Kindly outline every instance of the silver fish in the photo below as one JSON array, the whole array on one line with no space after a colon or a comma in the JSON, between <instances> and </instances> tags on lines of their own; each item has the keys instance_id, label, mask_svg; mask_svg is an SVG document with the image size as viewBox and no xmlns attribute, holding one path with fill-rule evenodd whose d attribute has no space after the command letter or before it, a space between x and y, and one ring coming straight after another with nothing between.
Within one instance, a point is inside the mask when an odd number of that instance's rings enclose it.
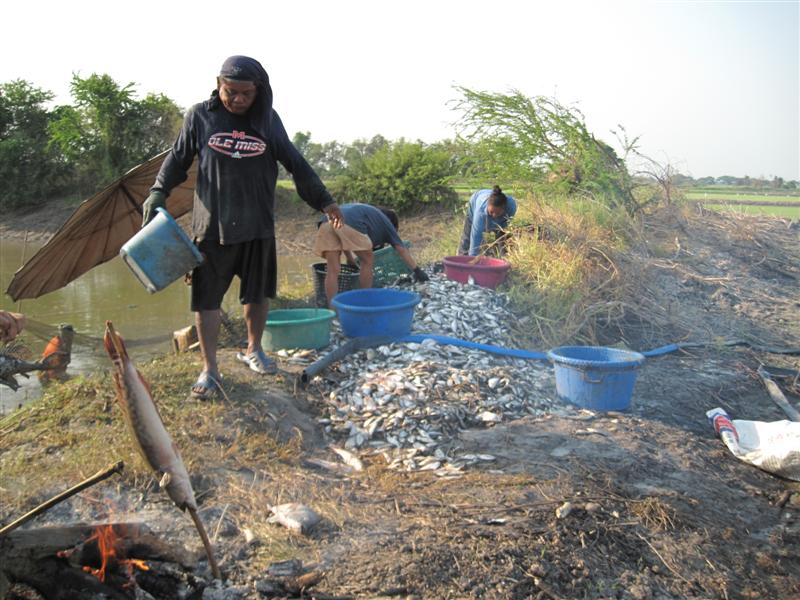
<instances>
[{"instance_id":1,"label":"silver fish","mask_svg":"<svg viewBox=\"0 0 800 600\"><path fill-rule=\"evenodd\" d=\"M164 425L151 394L150 387L129 358L123 340L116 332L111 322L107 320L104 338L104 346L114 366L113 376L117 392L117 399L137 448L147 463L156 473L161 475L160 486L180 509L188 511L199 533L207 555L214 578L221 579L221 573L214 557L210 542L197 513L197 505L190 479L177 447L172 440Z\"/></svg>"},{"instance_id":2,"label":"silver fish","mask_svg":"<svg viewBox=\"0 0 800 600\"><path fill-rule=\"evenodd\" d=\"M129 358L123 341L115 331L111 323L107 321L104 339L105 348L114 365L113 377L117 391L117 398L138 450L147 463L161 478L160 485L181 510L188 508L198 509L188 473L177 448L166 429L151 395L149 386Z\"/></svg>"}]
</instances>

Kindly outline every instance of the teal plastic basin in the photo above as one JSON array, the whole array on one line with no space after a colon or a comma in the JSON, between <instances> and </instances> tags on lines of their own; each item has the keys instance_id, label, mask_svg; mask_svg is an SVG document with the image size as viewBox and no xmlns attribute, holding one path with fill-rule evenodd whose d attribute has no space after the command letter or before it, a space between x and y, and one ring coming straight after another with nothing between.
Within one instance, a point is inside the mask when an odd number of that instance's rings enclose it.
<instances>
[{"instance_id":1,"label":"teal plastic basin","mask_svg":"<svg viewBox=\"0 0 800 600\"><path fill-rule=\"evenodd\" d=\"M271 351L282 349L320 349L330 344L330 324L335 315L334 311L322 308L315 309L279 309L269 311L262 339L262 345L264 349Z\"/></svg>"}]
</instances>

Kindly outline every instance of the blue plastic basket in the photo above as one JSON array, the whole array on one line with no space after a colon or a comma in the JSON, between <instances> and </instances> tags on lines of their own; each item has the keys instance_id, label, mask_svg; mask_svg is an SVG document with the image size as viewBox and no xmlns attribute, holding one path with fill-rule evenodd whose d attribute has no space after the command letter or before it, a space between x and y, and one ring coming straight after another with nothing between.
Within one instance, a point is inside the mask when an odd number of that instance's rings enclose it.
<instances>
[{"instance_id":1,"label":"blue plastic basket","mask_svg":"<svg viewBox=\"0 0 800 600\"><path fill-rule=\"evenodd\" d=\"M410 333L414 309L421 299L418 293L389 288L371 288L348 291L337 294L332 300L332 304L336 311L344 334L349 337L381 336L400 337Z\"/></svg>"},{"instance_id":2,"label":"blue plastic basket","mask_svg":"<svg viewBox=\"0 0 800 600\"><path fill-rule=\"evenodd\" d=\"M567 346L552 349L548 353L548 358L554 363L557 396L573 404L596 411L624 410L629 408L638 371L645 359L644 355L637 352L604 347L580 346Z\"/></svg>"},{"instance_id":3,"label":"blue plastic basket","mask_svg":"<svg viewBox=\"0 0 800 600\"><path fill-rule=\"evenodd\" d=\"M202 262L202 255L186 234L168 212L161 208L157 208L157 215L143 228L119 249L121 258L150 293L161 290L191 270Z\"/></svg>"}]
</instances>

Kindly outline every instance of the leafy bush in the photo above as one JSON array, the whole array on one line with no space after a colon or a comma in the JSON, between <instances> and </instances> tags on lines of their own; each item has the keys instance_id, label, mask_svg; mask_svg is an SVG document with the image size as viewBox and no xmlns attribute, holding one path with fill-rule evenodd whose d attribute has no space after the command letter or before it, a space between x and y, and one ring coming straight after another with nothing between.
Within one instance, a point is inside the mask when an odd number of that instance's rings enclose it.
<instances>
[{"instance_id":1,"label":"leafy bush","mask_svg":"<svg viewBox=\"0 0 800 600\"><path fill-rule=\"evenodd\" d=\"M631 193L632 182L624 162L609 145L595 137L587 128L580 110L564 106L554 99L540 96L529 98L516 91L509 94L497 94L458 88L464 96L454 107L464 113L458 125L461 134L473 143L472 172L494 181L505 181L550 193L589 196L611 208L621 206L631 214L639 207ZM625 153L633 150L636 140L626 144Z\"/></svg>"},{"instance_id":2,"label":"leafy bush","mask_svg":"<svg viewBox=\"0 0 800 600\"><path fill-rule=\"evenodd\" d=\"M355 162L331 187L334 195L338 200L367 203L391 207L401 211L424 204L453 203L459 198L448 182L452 172L451 156L447 151L427 146L421 143L410 143L402 140L384 145L373 154Z\"/></svg>"}]
</instances>

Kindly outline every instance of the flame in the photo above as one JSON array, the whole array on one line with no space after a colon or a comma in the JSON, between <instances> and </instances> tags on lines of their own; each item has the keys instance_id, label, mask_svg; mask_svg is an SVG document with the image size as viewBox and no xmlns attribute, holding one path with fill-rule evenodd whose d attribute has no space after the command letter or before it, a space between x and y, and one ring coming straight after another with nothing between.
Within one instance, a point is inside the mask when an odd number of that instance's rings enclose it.
<instances>
[{"instance_id":1,"label":"flame","mask_svg":"<svg viewBox=\"0 0 800 600\"><path fill-rule=\"evenodd\" d=\"M136 583L132 580L134 567L146 571L151 569L145 561L137 559L125 559L117 555L115 544L119 538L112 525L108 524L95 528L94 532L85 542L96 541L101 558L101 563L100 568L96 569L89 566L84 566L82 570L93 575L102 582L105 582L108 568L114 565L118 565L124 567L129 578L132 584Z\"/></svg>"},{"instance_id":2,"label":"flame","mask_svg":"<svg viewBox=\"0 0 800 600\"><path fill-rule=\"evenodd\" d=\"M87 566L84 567L84 571L91 573L102 582L105 582L106 570L112 560L116 561L116 551L114 547L114 543L118 537L114 531L112 525L106 525L96 528L93 534L87 540L87 542L96 540L101 558L101 565L99 569L93 569Z\"/></svg>"}]
</instances>

